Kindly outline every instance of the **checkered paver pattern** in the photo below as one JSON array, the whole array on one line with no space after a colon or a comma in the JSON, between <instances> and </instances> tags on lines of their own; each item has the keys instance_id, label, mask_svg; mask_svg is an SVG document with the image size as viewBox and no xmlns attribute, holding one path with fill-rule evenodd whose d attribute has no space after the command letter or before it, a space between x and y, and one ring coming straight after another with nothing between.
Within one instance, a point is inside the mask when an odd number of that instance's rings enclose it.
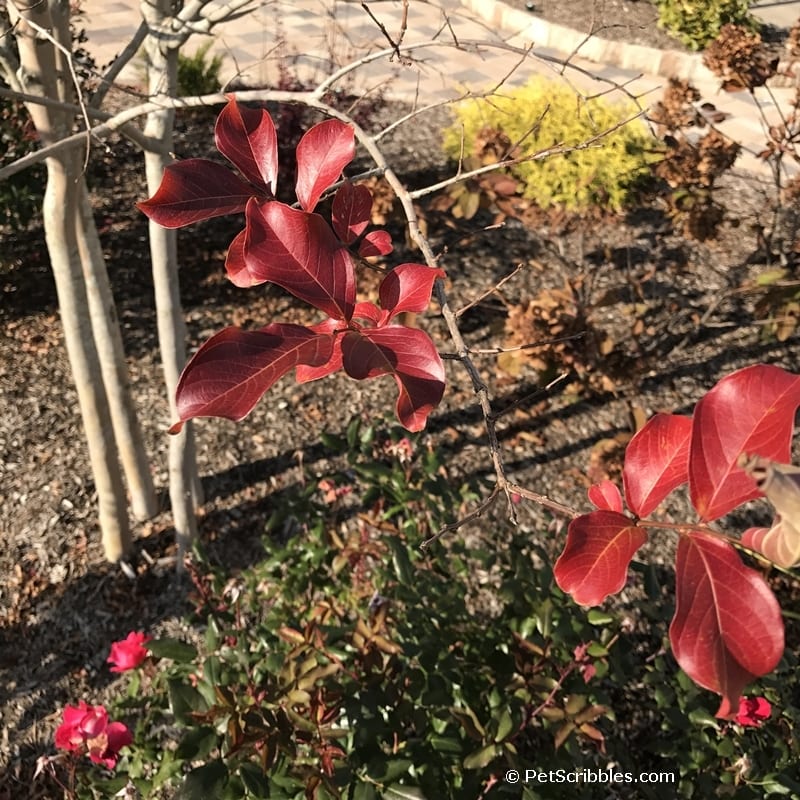
<instances>
[{"instance_id":1,"label":"checkered paver pattern","mask_svg":"<svg viewBox=\"0 0 800 800\"><path fill-rule=\"evenodd\" d=\"M363 58L365 63L339 80L338 87L359 95L379 88L387 96L423 105L485 90L504 80L507 86L525 82L534 74L546 74L565 81L586 94L609 92L609 81L622 85L646 106L657 101L667 79L616 66L597 63L572 56L568 71L558 62L570 55L543 47L531 38L545 23L539 19L523 30L499 30L485 21L491 14L480 15L465 6L492 5L490 0L409 0L404 46L413 45L402 61L388 51L389 44L381 26L395 42L400 36L404 5L401 0L367 0L368 13L357 0L256 0L247 14L217 26L213 33L212 52L224 55L221 79L252 88L277 85L282 64L304 81L316 81L344 65ZM137 29L141 17L137 0L83 0L84 19L89 36L88 45L98 65L108 65ZM720 127L752 154L764 148L764 126L751 98L745 93L721 93L715 83L693 81L705 100L730 115ZM794 89L777 87L772 93L778 104L777 108L765 91L760 96L773 121L779 117L779 108L788 109ZM120 81L135 85L141 82L141 71L133 62L123 71ZM208 39L196 34L185 47L190 54ZM739 162L745 168L760 166L752 156ZM528 58L520 53L533 46Z\"/></svg>"}]
</instances>

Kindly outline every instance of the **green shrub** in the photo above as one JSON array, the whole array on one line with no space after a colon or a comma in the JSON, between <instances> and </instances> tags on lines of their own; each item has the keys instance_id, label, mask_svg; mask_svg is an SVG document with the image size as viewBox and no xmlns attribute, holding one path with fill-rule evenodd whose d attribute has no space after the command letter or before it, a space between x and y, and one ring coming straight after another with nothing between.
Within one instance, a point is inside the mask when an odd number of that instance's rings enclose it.
<instances>
[{"instance_id":1,"label":"green shrub","mask_svg":"<svg viewBox=\"0 0 800 800\"><path fill-rule=\"evenodd\" d=\"M750 0L658 0L659 25L677 38L692 50L701 50L716 38L724 25L731 23L758 31L759 23L749 12Z\"/></svg>"},{"instance_id":2,"label":"green shrub","mask_svg":"<svg viewBox=\"0 0 800 800\"><path fill-rule=\"evenodd\" d=\"M207 58L212 42L207 42L189 57L179 53L178 62L178 96L194 96L214 93L220 90L221 84L219 75L223 60L222 56L217 55Z\"/></svg>"},{"instance_id":3,"label":"green shrub","mask_svg":"<svg viewBox=\"0 0 800 800\"><path fill-rule=\"evenodd\" d=\"M23 170L0 182L0 224L6 224L17 230L24 229L41 207L44 190L44 171L42 165ZM36 149L36 134L32 123L23 103L9 99L0 98L0 144L3 154L3 162L10 163Z\"/></svg>"},{"instance_id":4,"label":"green shrub","mask_svg":"<svg viewBox=\"0 0 800 800\"><path fill-rule=\"evenodd\" d=\"M250 800L257 798L336 800L454 800L522 798L533 800L593 800L618 795L646 800L734 796L746 800L798 790L791 773L800 754L797 738L795 623L786 628L790 649L775 676L760 686L774 708L765 726L748 728L712 717L718 700L681 675L676 686L663 677L676 669L665 649L668 621L658 569L633 561L647 593L630 599L635 611L579 608L553 583L551 534L537 544L530 533L487 521L486 534L453 532L422 554L418 544L475 502L473 486L454 483L439 452L401 430L366 426L355 420L341 436L325 435L325 445L348 463L338 472L289 487L274 498L265 560L232 576L197 553L189 567L195 611L185 628L195 632L192 643L167 639L147 643L151 656L129 673L128 686L108 715L131 725L135 741L122 753L114 775L95 769L81 754L58 766L78 782L70 800L97 800L121 793L130 779L144 800ZM604 777L610 773L670 772L669 788ZM548 779L504 780L514 773L549 771Z\"/></svg>"},{"instance_id":5,"label":"green shrub","mask_svg":"<svg viewBox=\"0 0 800 800\"><path fill-rule=\"evenodd\" d=\"M513 165L508 171L522 183L522 195L542 208L560 206L570 211L581 212L597 207L619 211L632 200L634 186L648 174L648 156L655 142L637 119L614 129L637 112L633 105L613 104L601 99L581 100L569 87L537 77L525 86L487 100L469 100L460 104L456 112L457 122L444 133L444 146L449 157L458 158L462 152L462 135L464 156L485 162L484 155L490 152L496 157L504 155L502 143L514 148L513 155L516 159L558 146L578 148L571 151Z\"/></svg>"}]
</instances>

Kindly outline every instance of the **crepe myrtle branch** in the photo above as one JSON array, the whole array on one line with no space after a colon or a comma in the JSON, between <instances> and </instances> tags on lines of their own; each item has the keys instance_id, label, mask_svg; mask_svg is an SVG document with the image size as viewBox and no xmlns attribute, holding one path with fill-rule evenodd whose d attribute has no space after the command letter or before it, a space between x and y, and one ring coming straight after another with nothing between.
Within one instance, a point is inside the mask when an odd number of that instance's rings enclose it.
<instances>
[{"instance_id":1,"label":"crepe myrtle branch","mask_svg":"<svg viewBox=\"0 0 800 800\"><path fill-rule=\"evenodd\" d=\"M437 268L437 258L425 236L421 233L413 200L474 176L525 161L592 146L601 139L602 134L577 147L555 147L520 159L508 159L472 171L462 172L434 186L412 192L405 187L391 168L377 142L379 134L371 136L355 123L350 116L333 108L322 99L327 91L342 77L371 61L393 55L396 51L416 50L433 47L455 47L480 53L482 49L498 47L518 53L521 57L520 63L531 54L530 48L515 48L509 45L461 40L454 43L435 41L393 47L361 58L342 68L308 92L246 91L234 93L238 102L263 101L297 103L318 110L351 126L358 141L367 152L392 188L404 211L412 240L418 245L428 266ZM522 494L513 490L506 476L496 428L498 416L492 407L489 390L472 360L470 351L459 329L457 312L452 309L442 280L436 280L434 291L456 352L456 356L468 374L484 419L489 451L497 479L496 490L481 511L501 492L505 493L510 520L516 524L516 514L512 494ZM222 92L193 98L159 98L127 110L78 135L108 133L153 110L166 107L185 108L223 103L231 97ZM54 150L46 148L36 154L41 159ZM510 73L495 86L500 86L509 77ZM70 146L64 141L57 146ZM2 170L0 178L9 172Z\"/></svg>"},{"instance_id":2,"label":"crepe myrtle branch","mask_svg":"<svg viewBox=\"0 0 800 800\"><path fill-rule=\"evenodd\" d=\"M450 523L444 526L432 536L422 542L420 546L421 550L427 550L429 546L439 540L443 535L457 530L464 525L481 517L493 504L501 492L501 484L497 482L488 497L483 500L476 509L452 523Z\"/></svg>"},{"instance_id":3,"label":"crepe myrtle branch","mask_svg":"<svg viewBox=\"0 0 800 800\"><path fill-rule=\"evenodd\" d=\"M543 387L540 387L529 393L518 398L494 414L494 419L499 419L522 405L529 405L535 402L539 402L552 394L554 390L576 373L567 371L559 374Z\"/></svg>"},{"instance_id":4,"label":"crepe myrtle branch","mask_svg":"<svg viewBox=\"0 0 800 800\"><path fill-rule=\"evenodd\" d=\"M90 100L89 106L94 109L98 109L117 78L124 68L137 54L148 33L148 24L143 21L125 47L116 58L106 73L100 77L98 86Z\"/></svg>"},{"instance_id":5,"label":"crepe myrtle branch","mask_svg":"<svg viewBox=\"0 0 800 800\"><path fill-rule=\"evenodd\" d=\"M390 44L399 62L407 65L411 63L409 59L403 57L400 50L400 46L407 30L408 6L408 0L403 0L402 16L400 30L396 43L387 30L384 24L378 20L365 2L360 3L362 8L376 24L384 36Z\"/></svg>"},{"instance_id":6,"label":"crepe myrtle branch","mask_svg":"<svg viewBox=\"0 0 800 800\"><path fill-rule=\"evenodd\" d=\"M73 55L68 47L61 42L48 30L24 15L22 11L28 9L19 9L13 0L8 1L19 18L42 38L51 43L62 56L66 64L73 83L81 114L86 127L84 136L87 140L85 163L88 163L90 139L89 131L91 126L88 109L84 99L79 79L75 70Z\"/></svg>"},{"instance_id":7,"label":"crepe myrtle branch","mask_svg":"<svg viewBox=\"0 0 800 800\"><path fill-rule=\"evenodd\" d=\"M490 453L499 488L505 492L508 501L509 517L514 525L517 521L516 512L507 484L488 388L471 359L459 327L457 317L449 302L442 279L437 279L434 285L434 292L459 360L469 376L484 418ZM367 151L376 165L384 170L384 178L390 185L403 208L411 238L419 246L428 267L438 268L437 259L429 243L419 227L417 214L410 193L391 168L381 150L370 135L354 122L326 104L321 104L320 108L330 115L345 121L353 127L357 140Z\"/></svg>"},{"instance_id":8,"label":"crepe myrtle branch","mask_svg":"<svg viewBox=\"0 0 800 800\"><path fill-rule=\"evenodd\" d=\"M477 297L460 308L455 312L456 317L460 317L467 311L481 303L484 299L497 292L509 281L527 266L520 262L512 270L493 286L487 290L483 292Z\"/></svg>"}]
</instances>

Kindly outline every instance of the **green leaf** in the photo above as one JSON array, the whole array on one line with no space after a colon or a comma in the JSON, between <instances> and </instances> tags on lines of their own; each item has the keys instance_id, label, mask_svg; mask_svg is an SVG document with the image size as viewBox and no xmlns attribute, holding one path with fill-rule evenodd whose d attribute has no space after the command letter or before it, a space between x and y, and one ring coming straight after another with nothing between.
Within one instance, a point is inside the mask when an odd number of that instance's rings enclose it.
<instances>
[{"instance_id":1,"label":"green leaf","mask_svg":"<svg viewBox=\"0 0 800 800\"><path fill-rule=\"evenodd\" d=\"M763 791L763 796L766 796L770 794L787 795L791 792L791 789L777 779L769 779L762 782L760 785Z\"/></svg>"},{"instance_id":2,"label":"green leaf","mask_svg":"<svg viewBox=\"0 0 800 800\"><path fill-rule=\"evenodd\" d=\"M712 716L708 710L702 708L698 708L691 711L688 716L692 723L696 725L711 727L717 730L721 729L716 718Z\"/></svg>"},{"instance_id":3,"label":"green leaf","mask_svg":"<svg viewBox=\"0 0 800 800\"><path fill-rule=\"evenodd\" d=\"M192 661L197 657L197 650L193 645L171 638L166 638L147 642L147 648L152 654L160 658L168 658L179 663L184 663Z\"/></svg>"},{"instance_id":4,"label":"green leaf","mask_svg":"<svg viewBox=\"0 0 800 800\"><path fill-rule=\"evenodd\" d=\"M479 749L470 754L464 759L463 763L464 769L480 769L485 767L495 759L499 752L498 746L494 744L490 744Z\"/></svg>"},{"instance_id":5,"label":"green leaf","mask_svg":"<svg viewBox=\"0 0 800 800\"><path fill-rule=\"evenodd\" d=\"M384 800L428 800L419 787L411 787L398 784L394 784L385 788L383 795Z\"/></svg>"},{"instance_id":6,"label":"green leaf","mask_svg":"<svg viewBox=\"0 0 800 800\"><path fill-rule=\"evenodd\" d=\"M344 438L323 431L320 435L321 442L326 448L335 452L336 453L341 453L346 449L347 444Z\"/></svg>"},{"instance_id":7,"label":"green leaf","mask_svg":"<svg viewBox=\"0 0 800 800\"><path fill-rule=\"evenodd\" d=\"M218 736L214 728L206 726L189 729L181 740L176 749L176 756L181 759L186 760L201 760L205 758L218 743Z\"/></svg>"},{"instance_id":8,"label":"green leaf","mask_svg":"<svg viewBox=\"0 0 800 800\"><path fill-rule=\"evenodd\" d=\"M176 759L173 754L168 750L164 750L161 756L161 764L152 782L154 790L159 788L180 772L182 764L182 762Z\"/></svg>"},{"instance_id":9,"label":"green leaf","mask_svg":"<svg viewBox=\"0 0 800 800\"><path fill-rule=\"evenodd\" d=\"M209 656L206 660L203 666L203 671L206 681L213 686L222 685L221 668L221 663L219 658L215 656Z\"/></svg>"},{"instance_id":10,"label":"green leaf","mask_svg":"<svg viewBox=\"0 0 800 800\"><path fill-rule=\"evenodd\" d=\"M197 690L190 686L183 683L181 679L174 678L168 681L168 688L170 700L170 707L177 721L183 723L187 722L190 712L207 711L208 705L205 699Z\"/></svg>"},{"instance_id":11,"label":"green leaf","mask_svg":"<svg viewBox=\"0 0 800 800\"><path fill-rule=\"evenodd\" d=\"M379 783L386 783L407 775L415 762L409 759L396 758L381 764L379 772L373 772L374 768L369 770L371 779Z\"/></svg>"},{"instance_id":12,"label":"green leaf","mask_svg":"<svg viewBox=\"0 0 800 800\"><path fill-rule=\"evenodd\" d=\"M433 735L428 738L428 740L431 746L435 751L444 753L455 754L461 753L463 748L460 740L453 737L449 737Z\"/></svg>"},{"instance_id":13,"label":"green leaf","mask_svg":"<svg viewBox=\"0 0 800 800\"><path fill-rule=\"evenodd\" d=\"M270 794L270 788L268 779L260 767L254 763L248 762L240 764L239 774L248 792L255 798L269 798Z\"/></svg>"},{"instance_id":14,"label":"green leaf","mask_svg":"<svg viewBox=\"0 0 800 800\"><path fill-rule=\"evenodd\" d=\"M178 793L177 800L218 800L223 791L228 780L228 769L221 760L216 760L197 768L188 773L181 788Z\"/></svg>"},{"instance_id":15,"label":"green leaf","mask_svg":"<svg viewBox=\"0 0 800 800\"><path fill-rule=\"evenodd\" d=\"M756 285L761 286L768 286L786 278L787 272L784 268L774 268L772 269L768 269L758 274L755 280Z\"/></svg>"},{"instance_id":16,"label":"green leaf","mask_svg":"<svg viewBox=\"0 0 800 800\"><path fill-rule=\"evenodd\" d=\"M373 784L365 782L359 782L355 787L353 791L352 800L378 800L378 795Z\"/></svg>"},{"instance_id":17,"label":"green leaf","mask_svg":"<svg viewBox=\"0 0 800 800\"><path fill-rule=\"evenodd\" d=\"M472 738L477 740L481 740L485 734L485 730L477 718L474 712L469 708L451 707L450 712L453 716L462 726L468 735Z\"/></svg>"},{"instance_id":18,"label":"green leaf","mask_svg":"<svg viewBox=\"0 0 800 800\"><path fill-rule=\"evenodd\" d=\"M346 433L347 446L351 451L355 449L356 442L358 437L360 426L360 419L356 416L350 423L347 428Z\"/></svg>"},{"instance_id":19,"label":"green leaf","mask_svg":"<svg viewBox=\"0 0 800 800\"><path fill-rule=\"evenodd\" d=\"M597 626L602 626L610 624L614 621L614 616L608 613L594 608L588 611L587 618L590 624Z\"/></svg>"},{"instance_id":20,"label":"green leaf","mask_svg":"<svg viewBox=\"0 0 800 800\"><path fill-rule=\"evenodd\" d=\"M408 555L405 545L393 537L388 539L392 552L392 561L397 579L402 585L408 586L412 584L414 580L414 570Z\"/></svg>"},{"instance_id":21,"label":"green leaf","mask_svg":"<svg viewBox=\"0 0 800 800\"><path fill-rule=\"evenodd\" d=\"M217 649L219 642L219 630L217 622L213 618L209 618L208 624L205 635L205 644L208 651L212 652Z\"/></svg>"},{"instance_id":22,"label":"green leaf","mask_svg":"<svg viewBox=\"0 0 800 800\"><path fill-rule=\"evenodd\" d=\"M514 722L510 710L507 708L503 708L496 720L497 720L497 732L495 736L495 742L500 742L509 736L514 729Z\"/></svg>"}]
</instances>

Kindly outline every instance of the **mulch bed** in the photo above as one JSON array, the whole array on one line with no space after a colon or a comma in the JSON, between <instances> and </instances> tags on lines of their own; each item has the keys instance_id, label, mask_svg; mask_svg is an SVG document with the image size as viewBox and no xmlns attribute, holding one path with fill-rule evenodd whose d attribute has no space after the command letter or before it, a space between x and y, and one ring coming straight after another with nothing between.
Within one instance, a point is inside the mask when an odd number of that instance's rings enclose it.
<instances>
[{"instance_id":1,"label":"mulch bed","mask_svg":"<svg viewBox=\"0 0 800 800\"><path fill-rule=\"evenodd\" d=\"M20 798L38 756L52 751L52 732L62 704L114 691L104 664L110 642L137 628L180 635L186 592L167 562L174 550L166 501L166 412L156 340L152 286L146 261L146 223L132 205L144 195L141 158L120 140L91 163L91 186L125 338L133 387L162 499L163 514L136 527L135 580L103 561L95 519L94 493L41 229L35 224L22 234L7 237L0 272L5 301L0 309L0 483L0 684L3 688L0 712L0 798ZM467 222L422 205L430 239L448 275L448 291L455 308L471 302L522 262L524 270L461 317L465 336L473 348L502 346L507 309L545 289L561 290L567 280L581 280L592 321L615 343L607 363L581 365L581 344L574 344L569 363L587 371L544 394L537 373L526 363L513 375L497 367L496 356L475 356L499 410L519 403L500 423L500 440L512 479L574 506L585 507L585 490L591 481L616 472L633 416L664 410L685 411L725 373L754 362L769 362L800 371L798 337L780 343L766 336L754 312L755 293L741 290L764 266L750 231L766 220L763 181L742 174L726 178L720 199L729 210L719 238L703 245L685 238L658 204L621 217L571 223L542 215L499 221L488 211ZM394 404L394 385L387 380L357 385L339 377L301 386L282 380L242 424L207 419L197 426L198 454L207 500L199 519L202 540L211 557L236 570L260 557L265 521L285 488L331 469L331 456L320 443L320 432L341 433L354 415L378 419ZM237 225L218 220L180 232L181 278L190 340L194 346L224 325L258 326L293 314L292 300L275 288L238 291L224 279L221 256ZM448 361L449 388L441 408L432 417L425 439L445 451L453 479L492 475L480 417L465 373ZM441 114L424 125L405 125L386 145L391 161L408 185L422 187L450 173L431 131L447 122ZM212 118L184 118L178 141L181 155L208 153ZM551 520L530 503L519 506L521 530L540 537ZM391 216L388 226L398 247L394 262L419 259L405 244L399 219ZM421 321L445 353L449 348L442 320L431 314ZM499 506L486 522L457 534L491 537L490 524L503 524L505 511ZM393 118L398 110L387 106L375 124Z\"/></svg>"}]
</instances>

